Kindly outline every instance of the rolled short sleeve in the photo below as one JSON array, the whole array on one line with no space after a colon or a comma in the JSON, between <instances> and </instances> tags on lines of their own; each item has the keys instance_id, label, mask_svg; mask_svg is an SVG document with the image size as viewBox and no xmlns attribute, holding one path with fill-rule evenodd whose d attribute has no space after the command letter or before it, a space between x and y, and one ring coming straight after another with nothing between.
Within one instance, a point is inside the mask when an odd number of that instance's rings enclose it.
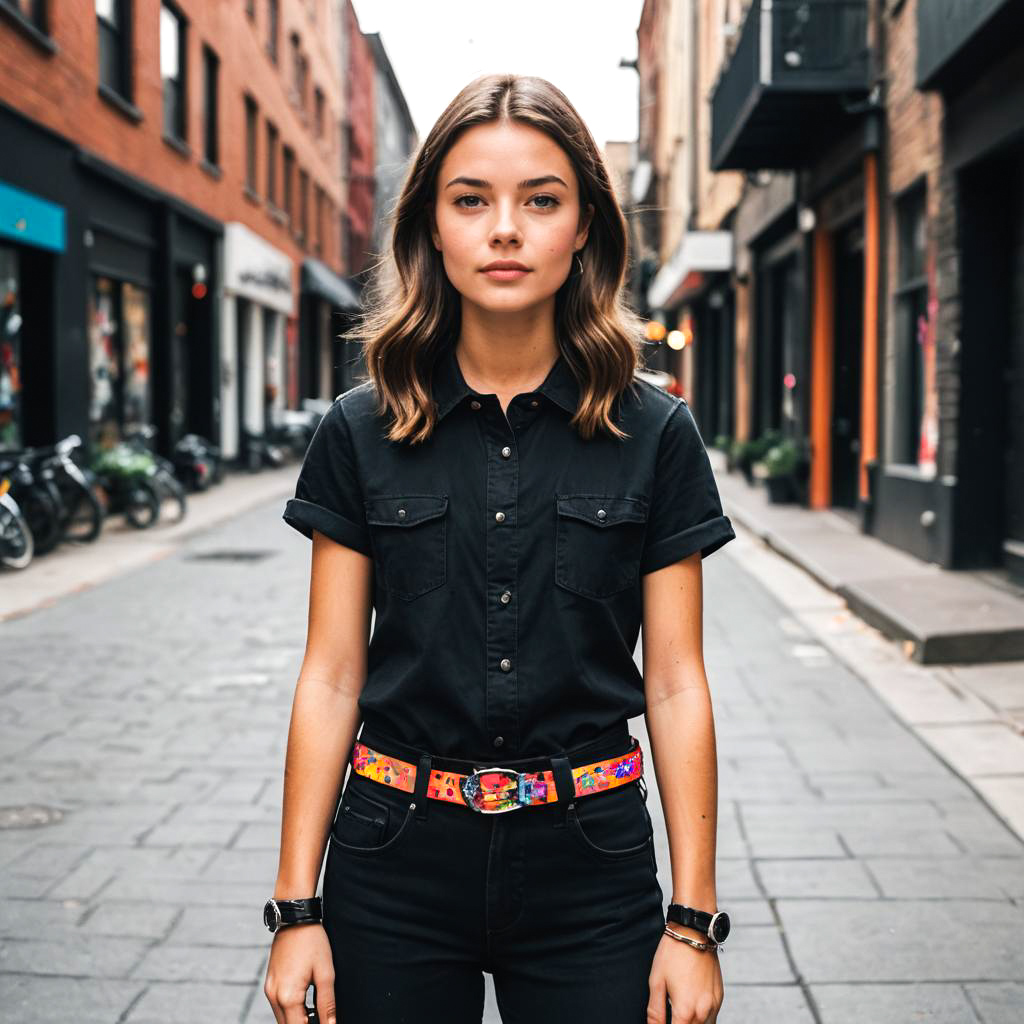
<instances>
[{"instance_id":1,"label":"rolled short sleeve","mask_svg":"<svg viewBox=\"0 0 1024 1024\"><path fill-rule=\"evenodd\" d=\"M336 399L323 416L314 433L302 462L293 498L288 500L282 516L283 520L311 540L314 528L338 543L370 556L371 550L351 433L343 411L341 401Z\"/></svg>"},{"instance_id":2,"label":"rolled short sleeve","mask_svg":"<svg viewBox=\"0 0 1024 1024\"><path fill-rule=\"evenodd\" d=\"M736 537L730 521L723 513L720 497L708 455L689 406L680 400L666 423L660 440L646 534L640 565L642 575L679 561L699 550L703 559Z\"/></svg>"}]
</instances>

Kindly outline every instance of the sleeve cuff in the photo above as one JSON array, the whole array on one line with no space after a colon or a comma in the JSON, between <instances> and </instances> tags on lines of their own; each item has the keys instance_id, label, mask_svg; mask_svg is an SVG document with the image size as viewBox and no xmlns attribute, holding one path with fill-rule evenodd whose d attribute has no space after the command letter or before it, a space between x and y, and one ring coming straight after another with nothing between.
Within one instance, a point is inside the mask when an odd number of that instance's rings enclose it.
<instances>
[{"instance_id":1,"label":"sleeve cuff","mask_svg":"<svg viewBox=\"0 0 1024 1024\"><path fill-rule=\"evenodd\" d=\"M314 503L299 498L290 498L282 515L285 522L311 540L314 528L338 543L370 556L372 552L365 529L332 511Z\"/></svg>"},{"instance_id":2,"label":"sleeve cuff","mask_svg":"<svg viewBox=\"0 0 1024 1024\"><path fill-rule=\"evenodd\" d=\"M729 518L723 515L698 524L662 540L657 542L646 551L640 563L640 573L643 575L679 561L700 550L702 559L714 552L736 536Z\"/></svg>"}]
</instances>

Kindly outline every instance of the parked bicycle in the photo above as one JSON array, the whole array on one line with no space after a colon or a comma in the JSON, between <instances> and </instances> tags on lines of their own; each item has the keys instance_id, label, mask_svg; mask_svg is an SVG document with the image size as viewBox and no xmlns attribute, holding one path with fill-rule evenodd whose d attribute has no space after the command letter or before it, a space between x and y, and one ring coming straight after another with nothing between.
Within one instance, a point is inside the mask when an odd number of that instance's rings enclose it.
<instances>
[{"instance_id":1,"label":"parked bicycle","mask_svg":"<svg viewBox=\"0 0 1024 1024\"><path fill-rule=\"evenodd\" d=\"M31 563L34 551L33 536L18 504L11 493L13 479L22 471L16 459L0 457L0 567L17 570L23 569Z\"/></svg>"},{"instance_id":2,"label":"parked bicycle","mask_svg":"<svg viewBox=\"0 0 1024 1024\"><path fill-rule=\"evenodd\" d=\"M151 483L156 490L161 506L166 499L170 501L175 510L173 521L180 522L187 513L187 493L184 486L176 475L174 462L154 452L152 445L157 433L156 427L151 424L146 424L125 430L123 444L129 449L141 455L145 455L153 460L155 471L151 477Z\"/></svg>"}]
</instances>

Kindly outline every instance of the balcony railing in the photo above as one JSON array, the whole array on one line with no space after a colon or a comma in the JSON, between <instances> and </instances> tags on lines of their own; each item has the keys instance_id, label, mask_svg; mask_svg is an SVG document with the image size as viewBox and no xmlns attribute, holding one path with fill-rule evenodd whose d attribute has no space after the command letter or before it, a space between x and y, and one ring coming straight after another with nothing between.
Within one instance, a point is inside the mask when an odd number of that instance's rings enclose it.
<instances>
[{"instance_id":1,"label":"balcony railing","mask_svg":"<svg viewBox=\"0 0 1024 1024\"><path fill-rule=\"evenodd\" d=\"M711 156L713 169L795 169L805 161L811 148L825 141L841 128L846 117L842 98L863 98L868 88L867 0L753 0L746 14L737 45L712 92Z\"/></svg>"}]
</instances>

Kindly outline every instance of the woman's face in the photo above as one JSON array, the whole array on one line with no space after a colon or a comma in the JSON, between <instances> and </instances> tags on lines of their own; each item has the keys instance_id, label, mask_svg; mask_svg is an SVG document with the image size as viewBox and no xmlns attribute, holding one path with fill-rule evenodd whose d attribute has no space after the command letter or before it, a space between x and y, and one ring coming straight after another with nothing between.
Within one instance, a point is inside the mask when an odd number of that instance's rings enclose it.
<instances>
[{"instance_id":1,"label":"woman's face","mask_svg":"<svg viewBox=\"0 0 1024 1024\"><path fill-rule=\"evenodd\" d=\"M567 155L552 138L540 130L522 124L493 122L474 126L464 132L442 160L438 179L433 239L442 256L448 279L465 300L492 312L518 312L550 300L575 266L574 254L585 242L594 207L581 211L577 178ZM496 261L514 261L525 270L487 270Z\"/></svg>"}]
</instances>

